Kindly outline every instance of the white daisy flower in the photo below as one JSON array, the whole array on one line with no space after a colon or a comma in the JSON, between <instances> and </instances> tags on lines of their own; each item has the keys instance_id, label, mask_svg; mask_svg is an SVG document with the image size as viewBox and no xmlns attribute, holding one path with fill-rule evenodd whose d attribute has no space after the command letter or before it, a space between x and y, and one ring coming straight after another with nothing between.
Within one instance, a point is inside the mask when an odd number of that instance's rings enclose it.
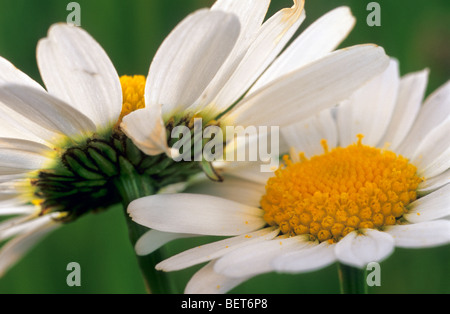
<instances>
[{"instance_id":1,"label":"white daisy flower","mask_svg":"<svg viewBox=\"0 0 450 314\"><path fill-rule=\"evenodd\" d=\"M73 221L85 213L102 210L124 201L120 197L121 177L142 176L139 184L141 196L155 193L160 189L174 182L186 181L192 173L201 172L196 165L187 164L174 175L172 167L174 162L164 155L152 157L144 155L121 131L118 126L125 115L142 106L146 77L119 77L112 63L105 52L95 40L81 28L63 24L56 24L50 28L47 38L40 40L37 49L37 59L45 89L5 59L0 57L0 214L6 217L0 223L0 241L12 239L0 249L0 277L38 241L61 224ZM164 175L164 171L169 172L170 176Z\"/></svg>"},{"instance_id":2,"label":"white daisy flower","mask_svg":"<svg viewBox=\"0 0 450 314\"><path fill-rule=\"evenodd\" d=\"M41 86L6 60L0 57L0 161L0 216L20 215L0 222L0 241L16 236L4 246L0 252L0 276L32 246L62 222L91 208L82 208L86 203L86 192L79 192L85 187L75 177L83 174L87 181L103 180L94 171L90 171L79 164L86 156L81 148L90 140L99 141L109 133L118 121L122 107L122 92L118 74L107 55L95 40L82 29L62 24L51 26L47 37L39 42L37 53L38 65L47 90ZM68 182L66 188L64 182Z\"/></svg>"},{"instance_id":3,"label":"white daisy flower","mask_svg":"<svg viewBox=\"0 0 450 314\"><path fill-rule=\"evenodd\" d=\"M354 90L385 69L388 59L382 48L371 45L362 45L334 51L354 26L355 20L348 7L340 7L330 12L318 20L306 30L283 51L305 18L304 0L295 0L292 8L284 8L263 22L271 0L219 0L209 9L203 9L193 13L181 22L164 41L151 64L145 87L145 108L131 113L124 118L121 126L123 130L144 153L151 155L165 153L172 155L177 152L160 132L169 133L176 127L182 125L192 127L194 118L201 118L204 125L215 125L224 129L228 126L279 126L293 123L332 106L349 96Z\"/></svg>"},{"instance_id":4,"label":"white daisy flower","mask_svg":"<svg viewBox=\"0 0 450 314\"><path fill-rule=\"evenodd\" d=\"M150 228L156 233L178 235L211 235L232 237L185 251L158 264L157 270L174 271L211 261L192 277L186 288L186 293L224 293L253 276L268 272L299 273L319 269L335 262L361 269L371 262L380 262L389 256L395 247L412 248L431 247L450 243L450 221L444 219L450 216L450 162L450 82L446 83L422 102L428 79L427 70L400 77L397 61L392 60L387 70L363 86L336 108L324 111L313 117L282 129L283 136L292 147L290 157L284 157L285 164L273 174L262 173L255 167L230 173L223 183L200 183L190 191L203 194L182 194L153 196L137 200L130 204L128 210L134 221ZM143 237L139 244L142 253L148 253L147 240Z\"/></svg>"}]
</instances>

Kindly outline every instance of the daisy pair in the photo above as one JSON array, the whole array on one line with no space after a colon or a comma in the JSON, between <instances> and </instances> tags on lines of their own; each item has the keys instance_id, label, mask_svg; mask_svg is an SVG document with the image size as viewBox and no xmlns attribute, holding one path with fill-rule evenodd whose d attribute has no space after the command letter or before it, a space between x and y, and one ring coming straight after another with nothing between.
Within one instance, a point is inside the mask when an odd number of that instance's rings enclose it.
<instances>
[{"instance_id":1,"label":"daisy pair","mask_svg":"<svg viewBox=\"0 0 450 314\"><path fill-rule=\"evenodd\" d=\"M373 79L336 107L282 129L282 135L292 151L284 157L285 164L273 174L262 173L254 166L229 172L223 183L197 183L184 194L151 196L131 202L128 210L134 221L153 229L138 242L137 252L144 255L154 249L153 238L173 238L196 235L233 236L222 240L190 249L159 263L156 268L163 271L174 271L207 262L191 279L186 288L185 293L224 293L251 277L268 272L298 273L316 270L336 262L356 268L365 268L368 263L382 261L392 253L395 247L419 248L450 244L450 183L450 144L448 135L450 131L450 83L445 84L433 93L422 103L427 83L428 70L412 73L400 78L397 60L392 60L385 72Z\"/></svg>"},{"instance_id":2,"label":"daisy pair","mask_svg":"<svg viewBox=\"0 0 450 314\"><path fill-rule=\"evenodd\" d=\"M4 273L40 239L62 223L70 222L86 213L103 209L129 198L123 180L132 178L141 185L140 194L153 195L171 184L188 181L191 175L201 172L195 164L178 164L171 160L170 132L176 125L190 125L193 117L202 117L205 124L234 125L286 125L314 114L348 97L353 91L386 68L388 60L382 48L371 45L356 46L333 52L353 26L354 20L348 8L339 8L319 19L282 52L304 19L304 1L294 1L293 7L281 10L263 23L270 0L218 0L211 9L198 10L182 21L162 44L151 65L148 77L129 77L120 79L109 58L97 42L81 28L60 24L52 26L47 37L38 43L37 58L45 89L4 59L0 59L0 153L2 157L0 163L0 216L19 215L0 222L0 240L13 238L0 250L0 274Z\"/></svg>"}]
</instances>

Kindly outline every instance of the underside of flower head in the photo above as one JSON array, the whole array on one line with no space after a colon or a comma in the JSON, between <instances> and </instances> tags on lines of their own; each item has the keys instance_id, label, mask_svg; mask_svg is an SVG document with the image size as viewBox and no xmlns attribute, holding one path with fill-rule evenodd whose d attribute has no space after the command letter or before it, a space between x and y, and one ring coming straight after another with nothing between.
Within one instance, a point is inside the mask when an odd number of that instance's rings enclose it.
<instances>
[{"instance_id":1,"label":"underside of flower head","mask_svg":"<svg viewBox=\"0 0 450 314\"><path fill-rule=\"evenodd\" d=\"M171 184L186 181L190 176L200 172L201 168L194 162L181 164L177 164L165 154L150 156L145 154L121 131L119 126L121 119L133 111L145 108L144 93L145 77L141 76L128 77L123 75L121 81L124 98L122 112L115 127L102 132L96 132L74 143L69 137L54 144L55 149L51 157L52 162L46 165L45 169L33 172L30 176L33 198L33 204L40 206L42 215L54 212L63 212L62 221L70 221L88 212L103 210L122 201L116 189L116 180L125 176L138 176L144 178L150 189L156 191Z\"/></svg>"}]
</instances>

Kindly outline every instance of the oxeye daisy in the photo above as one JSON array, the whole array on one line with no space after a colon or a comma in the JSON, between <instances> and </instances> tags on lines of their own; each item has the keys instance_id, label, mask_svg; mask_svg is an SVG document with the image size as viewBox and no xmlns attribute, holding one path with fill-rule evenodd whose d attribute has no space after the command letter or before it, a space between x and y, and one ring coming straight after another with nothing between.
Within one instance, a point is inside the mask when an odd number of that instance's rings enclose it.
<instances>
[{"instance_id":1,"label":"oxeye daisy","mask_svg":"<svg viewBox=\"0 0 450 314\"><path fill-rule=\"evenodd\" d=\"M389 59L382 48L374 45L359 45L339 50L335 50L346 37L356 22L348 7L339 7L325 14L311 25L286 47L305 18L304 1L295 0L292 7L283 9L266 19L270 0L258 1L217 0L211 8L198 10L187 17L168 35L158 50L151 64L145 85L144 108L133 111L124 117L120 125L121 129L141 151L150 156L165 154L174 158L181 156L172 136L177 127L188 127L187 134L195 133L195 119L201 119L200 129L213 125L224 130L228 127L275 126L287 125L310 116L332 106L351 95L356 89L388 67ZM160 247L173 237L151 229L145 236L152 247ZM209 160L201 160L202 169L212 179L218 181L222 179ZM235 147L224 139L225 151ZM196 141L186 137L191 146L196 146Z\"/></svg>"},{"instance_id":2,"label":"oxeye daisy","mask_svg":"<svg viewBox=\"0 0 450 314\"><path fill-rule=\"evenodd\" d=\"M210 262L194 275L186 287L186 293L224 293L253 276L267 272L301 273L318 269L339 261L343 271L352 271L365 268L368 263L382 261L392 253L395 247L419 248L450 244L449 204L450 187L449 182L450 82L446 83L423 101L428 75L427 70L399 77L398 63L393 59L386 71L369 82L336 107L282 129L283 137L292 148L290 154L284 157L284 164L272 174L262 173L255 167L228 174L224 183L216 184L199 183L186 194L153 196L133 201L127 210L136 222L165 233L228 236L232 237L185 251L158 264L156 268L165 271L175 271L206 262ZM152 249L144 237L139 245L142 255Z\"/></svg>"},{"instance_id":3,"label":"oxeye daisy","mask_svg":"<svg viewBox=\"0 0 450 314\"><path fill-rule=\"evenodd\" d=\"M0 215L7 217L0 222L0 241L10 240L0 249L0 277L40 239L59 226L74 221L84 214L104 210L116 204L127 204L133 198L156 193L169 184L186 181L192 174L202 171L197 165L186 163L177 171L173 170L174 162L167 155L149 156L142 153L120 129L121 119L132 111L143 107L145 76L124 76L120 78L106 53L92 37L81 28L64 24L56 24L51 27L47 37L40 41L37 48L37 62L46 90L4 58L0 59ZM165 130L154 130L154 137L165 136Z\"/></svg>"},{"instance_id":4,"label":"oxeye daisy","mask_svg":"<svg viewBox=\"0 0 450 314\"><path fill-rule=\"evenodd\" d=\"M0 125L1 177L1 194L0 215L21 215L2 222L0 226L0 239L4 240L14 236L18 236L4 245L0 253L0 274L2 274L34 244L43 236L65 221L73 220L84 212L109 205L103 201L108 189L98 188L106 182L101 169L107 161L101 147L105 138L109 137L115 124L118 120L122 106L122 94L118 74L103 49L82 29L58 23L49 29L48 37L39 42L37 57L41 75L47 90L15 67L7 60L0 58L0 99L1 121ZM93 163L87 153L89 147L98 154L99 164ZM98 197L91 197L91 193L98 193Z\"/></svg>"},{"instance_id":5,"label":"oxeye daisy","mask_svg":"<svg viewBox=\"0 0 450 314\"><path fill-rule=\"evenodd\" d=\"M203 128L213 125L225 129L229 126L278 126L292 123L303 117L307 117L333 105L347 97L359 86L385 69L388 59L382 48L371 45L361 45L335 51L336 47L342 42L353 27L355 20L348 7L340 7L323 16L308 28L283 51L305 18L304 1L295 0L293 7L283 9L265 20L270 0L255 1L219 0L211 8L196 11L182 21L166 38L157 52L150 67L145 87L145 108L135 111L124 117L121 127L127 136L145 153L151 155L163 153L173 156L180 156L173 140L155 136L155 130L167 130L169 138L177 127L186 126L192 131L195 119L201 119ZM213 180L221 179L208 162L202 162L205 171Z\"/></svg>"}]
</instances>

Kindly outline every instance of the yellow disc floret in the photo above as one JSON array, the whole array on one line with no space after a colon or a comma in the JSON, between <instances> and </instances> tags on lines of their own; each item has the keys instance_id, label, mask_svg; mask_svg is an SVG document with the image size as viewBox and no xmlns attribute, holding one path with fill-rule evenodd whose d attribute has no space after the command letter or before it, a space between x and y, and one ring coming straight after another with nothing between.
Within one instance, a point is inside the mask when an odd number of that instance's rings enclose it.
<instances>
[{"instance_id":1,"label":"yellow disc floret","mask_svg":"<svg viewBox=\"0 0 450 314\"><path fill-rule=\"evenodd\" d=\"M145 93L145 88L146 80L145 76L136 75L134 76L123 76L120 78L121 86L122 86L123 100L122 111L119 119L119 123L123 118L123 117L136 110L145 108L145 101L144 97Z\"/></svg>"},{"instance_id":2,"label":"yellow disc floret","mask_svg":"<svg viewBox=\"0 0 450 314\"><path fill-rule=\"evenodd\" d=\"M336 242L352 231L365 228L381 229L383 226L396 224L406 211L406 206L417 198L416 190L422 179L417 176L417 169L405 158L390 151L363 145L361 135L358 142L345 148L340 147L329 151L325 141L321 142L326 153L307 159L302 153L295 164L285 155L285 163L266 184L266 192L261 201L261 207L265 212L264 219L271 225L278 225L284 234L293 235L309 234L312 240Z\"/></svg>"}]
</instances>

